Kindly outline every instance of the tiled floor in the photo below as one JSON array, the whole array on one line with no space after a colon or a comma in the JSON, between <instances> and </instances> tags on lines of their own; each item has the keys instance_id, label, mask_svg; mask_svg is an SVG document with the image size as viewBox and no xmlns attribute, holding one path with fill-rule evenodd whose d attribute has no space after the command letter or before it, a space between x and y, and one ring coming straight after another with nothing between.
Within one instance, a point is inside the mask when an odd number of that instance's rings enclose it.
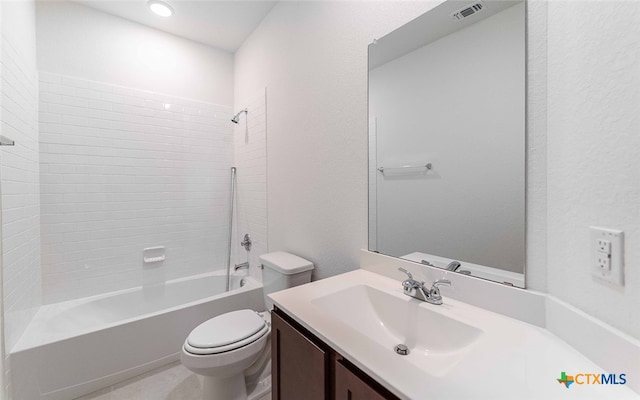
<instances>
[{"instance_id":1,"label":"tiled floor","mask_svg":"<svg viewBox=\"0 0 640 400\"><path fill-rule=\"evenodd\" d=\"M202 378L188 370L178 361L123 382L76 399L77 400L202 400ZM269 379L267 375L249 394L249 400L270 400L271 396Z\"/></svg>"},{"instance_id":2,"label":"tiled floor","mask_svg":"<svg viewBox=\"0 0 640 400\"><path fill-rule=\"evenodd\" d=\"M76 400L201 400L202 392L202 378L194 374L183 366L178 361L113 386L90 394L79 398Z\"/></svg>"}]
</instances>

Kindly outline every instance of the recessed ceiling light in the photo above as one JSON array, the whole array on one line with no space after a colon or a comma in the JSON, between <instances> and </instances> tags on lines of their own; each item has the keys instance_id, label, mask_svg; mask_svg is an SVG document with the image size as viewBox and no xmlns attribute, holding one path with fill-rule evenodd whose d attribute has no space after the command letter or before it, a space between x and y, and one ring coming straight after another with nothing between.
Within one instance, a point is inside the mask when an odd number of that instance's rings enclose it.
<instances>
[{"instance_id":1,"label":"recessed ceiling light","mask_svg":"<svg viewBox=\"0 0 640 400\"><path fill-rule=\"evenodd\" d=\"M159 0L149 0L148 4L151 10L156 14L162 17L168 17L172 15L173 13L173 8L167 3L163 1Z\"/></svg>"}]
</instances>

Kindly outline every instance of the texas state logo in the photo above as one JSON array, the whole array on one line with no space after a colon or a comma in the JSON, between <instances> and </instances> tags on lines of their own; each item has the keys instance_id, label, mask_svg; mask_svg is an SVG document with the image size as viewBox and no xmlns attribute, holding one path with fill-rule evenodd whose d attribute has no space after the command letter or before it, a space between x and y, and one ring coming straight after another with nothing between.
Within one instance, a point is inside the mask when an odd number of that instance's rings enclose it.
<instances>
[{"instance_id":1,"label":"texas state logo","mask_svg":"<svg viewBox=\"0 0 640 400\"><path fill-rule=\"evenodd\" d=\"M567 387L565 388L569 388L574 382L573 376L567 376L565 371L562 371L561 373L561 377L558 379L556 380L561 384L563 384Z\"/></svg>"},{"instance_id":2,"label":"texas state logo","mask_svg":"<svg viewBox=\"0 0 640 400\"><path fill-rule=\"evenodd\" d=\"M595 384L600 385L605 384L622 385L626 384L626 374L622 373L623 374L585 373L580 373L572 375L567 375L565 371L561 371L560 378L556 379L559 383L564 385L568 390L572 384L583 385L591 385Z\"/></svg>"}]
</instances>

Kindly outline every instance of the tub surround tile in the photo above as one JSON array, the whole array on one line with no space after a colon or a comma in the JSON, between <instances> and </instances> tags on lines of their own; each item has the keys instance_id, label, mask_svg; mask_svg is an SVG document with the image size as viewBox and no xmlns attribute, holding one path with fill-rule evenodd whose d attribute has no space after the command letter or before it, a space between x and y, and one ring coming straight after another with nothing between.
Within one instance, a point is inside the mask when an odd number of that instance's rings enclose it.
<instances>
[{"instance_id":1,"label":"tub surround tile","mask_svg":"<svg viewBox=\"0 0 640 400\"><path fill-rule=\"evenodd\" d=\"M0 294L5 319L0 325L4 334L3 361L0 366L0 393L11 391L13 384L10 378L12 371L7 354L15 345L37 311L41 301L40 244L40 196L38 155L39 151L38 132L38 75L34 59L30 55L29 36L20 37L20 32L2 32L0 39L0 68L2 72L0 86L0 130L4 136L14 141L16 145L0 147L1 209L2 274L3 278ZM18 8L31 6L25 3L12 5L11 10L5 10L4 18ZM22 20L18 24L24 23L25 30L31 23Z\"/></svg>"},{"instance_id":2,"label":"tub surround tile","mask_svg":"<svg viewBox=\"0 0 640 400\"><path fill-rule=\"evenodd\" d=\"M234 158L230 107L142 90L40 71L40 159L43 304L47 304L134 287L150 281L162 281L222 269L225 261L228 224L229 170ZM142 249L155 246L165 246L167 258L163 263L142 264Z\"/></svg>"}]
</instances>

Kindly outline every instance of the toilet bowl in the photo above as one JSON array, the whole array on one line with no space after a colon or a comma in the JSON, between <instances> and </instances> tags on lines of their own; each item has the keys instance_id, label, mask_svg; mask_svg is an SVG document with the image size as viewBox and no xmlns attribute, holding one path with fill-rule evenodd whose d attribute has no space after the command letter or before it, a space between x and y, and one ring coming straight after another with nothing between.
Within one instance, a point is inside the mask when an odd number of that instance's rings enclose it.
<instances>
[{"instance_id":1,"label":"toilet bowl","mask_svg":"<svg viewBox=\"0 0 640 400\"><path fill-rule=\"evenodd\" d=\"M269 348L270 324L270 318L254 311L245 309L224 314L211 319L196 327L186 339L181 352L181 363L190 370L204 377L203 388L203 399L247 400L247 396L244 372L256 363Z\"/></svg>"},{"instance_id":2,"label":"toilet bowl","mask_svg":"<svg viewBox=\"0 0 640 400\"><path fill-rule=\"evenodd\" d=\"M184 342L180 358L183 365L191 371L204 377L203 390L203 400L247 400L247 383L244 375L255 374L262 369L270 366L270 311L260 312L244 309L223 314L208 320L194 328ZM267 294L283 289L309 282L313 263L288 253L276 252L263 255L259 258L263 266L263 287L267 309L271 309L273 305Z\"/></svg>"}]
</instances>

